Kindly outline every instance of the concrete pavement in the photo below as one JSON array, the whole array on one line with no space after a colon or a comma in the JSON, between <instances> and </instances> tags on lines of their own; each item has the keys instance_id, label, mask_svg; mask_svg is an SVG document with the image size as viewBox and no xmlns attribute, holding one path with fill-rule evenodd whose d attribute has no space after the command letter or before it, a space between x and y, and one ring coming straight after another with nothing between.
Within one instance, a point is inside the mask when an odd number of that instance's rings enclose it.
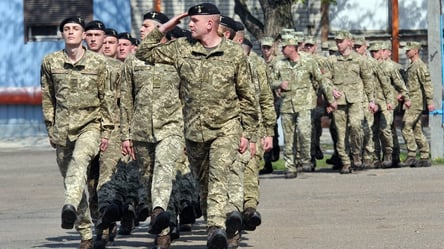
<instances>
[{"instance_id":1,"label":"concrete pavement","mask_svg":"<svg viewBox=\"0 0 444 249\"><path fill-rule=\"evenodd\" d=\"M297 179L285 180L281 171L261 177L261 202L259 208L263 218L263 224L255 231L244 234L240 248L278 249L365 249L369 248L382 249L408 248L417 249L430 248L437 249L444 248L444 166L434 166L429 168L407 168L363 171L349 175L341 175L334 171L324 170L299 175ZM63 202L63 183L55 161L55 152L46 145L34 147L1 148L0 153L0 248L8 249L43 248L77 248L80 239L75 230L64 230L60 228L60 213ZM147 232L147 222L143 222L130 236L119 236L110 248L152 248L153 239ZM173 242L172 248L181 249L205 249L206 237L203 221L199 220L192 233L184 233L179 240Z\"/></svg>"}]
</instances>

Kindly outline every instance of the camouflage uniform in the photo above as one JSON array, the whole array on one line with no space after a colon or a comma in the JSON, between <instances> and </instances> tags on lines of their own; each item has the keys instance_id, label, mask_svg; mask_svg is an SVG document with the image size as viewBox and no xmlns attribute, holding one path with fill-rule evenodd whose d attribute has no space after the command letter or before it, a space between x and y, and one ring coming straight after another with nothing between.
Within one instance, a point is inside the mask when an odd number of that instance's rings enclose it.
<instances>
[{"instance_id":1,"label":"camouflage uniform","mask_svg":"<svg viewBox=\"0 0 444 249\"><path fill-rule=\"evenodd\" d=\"M137 162L140 168L141 181L148 196L153 209L158 208L167 209L172 189L172 185L176 163L183 153L184 144L183 137L183 123L182 108L179 97L179 78L174 67L163 64L150 64L142 61L130 55L125 60L122 72L121 89L121 141L129 140L133 142Z\"/></svg>"},{"instance_id":2,"label":"camouflage uniform","mask_svg":"<svg viewBox=\"0 0 444 249\"><path fill-rule=\"evenodd\" d=\"M251 51L248 57L249 66L252 73L252 78L256 94L256 99L259 111L259 128L256 134L257 138L256 149L257 147L256 155L252 158L250 157L244 171L244 177L243 181L244 185L243 202L243 208L256 208L259 202L259 179L258 175L261 167L261 161L263 153L262 143L260 142L263 137L275 137L274 128L276 125L276 113L274 107L274 97L271 90L267 70L267 66L264 60L255 53Z\"/></svg>"},{"instance_id":3,"label":"camouflage uniform","mask_svg":"<svg viewBox=\"0 0 444 249\"><path fill-rule=\"evenodd\" d=\"M393 109L396 110L400 110L402 105L398 103L397 97L398 93L402 95L404 101L408 101L410 100L408 91L404 81L400 72L403 70L401 65L389 59L383 61L382 67L389 80L391 84L391 89L393 96ZM381 139L386 139L384 140L392 139L392 160L395 162L399 162L400 150L396 127L395 118L395 111L388 112L392 116L386 118L391 121L390 126L392 138L386 137L388 133L384 132L381 133ZM374 149L378 149L377 147Z\"/></svg>"},{"instance_id":4,"label":"camouflage uniform","mask_svg":"<svg viewBox=\"0 0 444 249\"><path fill-rule=\"evenodd\" d=\"M50 141L56 144L57 162L64 180L65 194L65 203L76 207L77 214L76 229L80 232L82 240L92 239L91 220L85 189L88 165L98 152L101 138L109 138L114 125L111 115L112 107L115 101L113 95L105 86L108 75L106 67L106 61L103 57L85 49L83 57L73 65L64 50L58 51L48 55L43 59L41 68L42 106L44 119Z\"/></svg>"},{"instance_id":5,"label":"camouflage uniform","mask_svg":"<svg viewBox=\"0 0 444 249\"><path fill-rule=\"evenodd\" d=\"M378 159L380 158L379 153L375 155L375 147L381 147L380 142L382 145L384 154L390 154L391 156L393 146L390 125L392 121L390 113L392 111L387 109L387 105L389 104L393 106L393 94L391 90L391 86L388 78L384 71L380 62L372 58L369 61L375 77L375 100L379 108L375 114L371 113L366 105L364 105L365 110L370 113L373 118L373 125L370 127L371 131L369 139L372 142L364 143L363 157L364 161L372 162L374 158ZM369 164L365 166L370 166L370 162Z\"/></svg>"},{"instance_id":6,"label":"camouflage uniform","mask_svg":"<svg viewBox=\"0 0 444 249\"><path fill-rule=\"evenodd\" d=\"M297 167L301 166L306 167L311 167L311 111L316 105L317 96L316 92L320 91L326 94L329 103L334 101L331 91L330 83L322 74L316 61L308 56L300 55L300 59L296 62L292 62L287 59L278 61L275 66L274 80L272 87L277 89L285 79L289 82L289 89L281 91L281 106L280 111L284 136L284 154L285 166L288 172L297 172Z\"/></svg>"},{"instance_id":7,"label":"camouflage uniform","mask_svg":"<svg viewBox=\"0 0 444 249\"><path fill-rule=\"evenodd\" d=\"M407 80L406 84L408 88L411 102L410 108L405 111L402 122L403 122L402 133L406 146L408 154L406 155L409 157L416 157L417 149L419 149L420 159L429 159L430 155L429 156L430 151L428 142L422 130L421 113L426 109L428 105L433 104L433 89L429 71L427 65L419 58L417 60L409 64L407 70Z\"/></svg>"},{"instance_id":8,"label":"camouflage uniform","mask_svg":"<svg viewBox=\"0 0 444 249\"><path fill-rule=\"evenodd\" d=\"M338 107L333 113L333 120L336 132L337 138L336 148L339 156L344 166L350 166L351 162L348 154L346 150L346 140L349 140L351 153L356 160L360 160L360 156L362 152L363 134L362 128L364 117L362 105L365 100L374 101L373 80L371 69L365 59L354 51L346 57L340 54L333 55L328 57L328 68L327 77L332 79L334 87L344 94L336 100Z\"/></svg>"},{"instance_id":9,"label":"camouflage uniform","mask_svg":"<svg viewBox=\"0 0 444 249\"><path fill-rule=\"evenodd\" d=\"M207 203L207 226L225 228L225 222L226 216L225 209L228 204L228 180L229 168L236 159L241 136L252 139L257 123L257 113L254 96L254 91L250 83L251 78L246 59L240 46L223 38L221 43L215 48L210 51L205 48L198 42L182 38L170 42L166 44L157 44L164 35L157 28L144 39L135 54L138 58L151 63L167 63L175 66L181 79L181 90L184 107L185 134L187 151L190 164L199 179L201 190L208 186L208 197L200 200ZM235 206L227 209L235 211Z\"/></svg>"}]
</instances>

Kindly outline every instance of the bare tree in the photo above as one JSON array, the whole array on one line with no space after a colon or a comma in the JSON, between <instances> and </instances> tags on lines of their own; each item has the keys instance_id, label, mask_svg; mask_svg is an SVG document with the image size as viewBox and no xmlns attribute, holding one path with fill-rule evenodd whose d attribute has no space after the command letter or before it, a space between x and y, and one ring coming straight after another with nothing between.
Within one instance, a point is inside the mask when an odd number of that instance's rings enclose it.
<instances>
[{"instance_id":1,"label":"bare tree","mask_svg":"<svg viewBox=\"0 0 444 249\"><path fill-rule=\"evenodd\" d=\"M293 28L294 24L294 19L292 13L292 5L297 2L304 2L304 0L259 0L259 1L263 15L263 22L252 14L247 5L247 0L235 0L235 13L240 17L246 28L255 38L259 39L265 36L269 36L276 37L282 28ZM329 5L332 3L336 3L336 0L318 0L322 2L321 9L322 17L321 19L322 41L328 37L328 24L329 20L328 15Z\"/></svg>"}]
</instances>

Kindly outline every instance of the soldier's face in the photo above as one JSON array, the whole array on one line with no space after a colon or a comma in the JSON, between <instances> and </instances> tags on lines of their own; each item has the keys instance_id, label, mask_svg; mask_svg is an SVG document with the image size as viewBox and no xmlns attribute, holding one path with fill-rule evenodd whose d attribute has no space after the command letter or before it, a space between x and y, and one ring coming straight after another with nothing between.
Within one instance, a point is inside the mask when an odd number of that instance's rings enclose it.
<instances>
[{"instance_id":1,"label":"soldier's face","mask_svg":"<svg viewBox=\"0 0 444 249\"><path fill-rule=\"evenodd\" d=\"M109 57L116 58L117 54L118 46L118 40L116 37L112 36L109 36L105 37L103 45L103 53L104 55Z\"/></svg>"},{"instance_id":2,"label":"soldier's face","mask_svg":"<svg viewBox=\"0 0 444 249\"><path fill-rule=\"evenodd\" d=\"M86 31L86 36L85 40L87 44L89 50L95 51L96 52L100 51L103 45L103 42L105 38L105 32L101 30L90 30Z\"/></svg>"},{"instance_id":3,"label":"soldier's face","mask_svg":"<svg viewBox=\"0 0 444 249\"><path fill-rule=\"evenodd\" d=\"M119 39L118 52L117 58L124 60L132 51L133 47L130 41L126 39Z\"/></svg>"},{"instance_id":4,"label":"soldier's face","mask_svg":"<svg viewBox=\"0 0 444 249\"><path fill-rule=\"evenodd\" d=\"M143 39L144 39L146 35L147 35L155 29L155 28L160 26L160 23L157 22L149 19L145 19L147 20L144 20L140 29L141 37Z\"/></svg>"},{"instance_id":5,"label":"soldier's face","mask_svg":"<svg viewBox=\"0 0 444 249\"><path fill-rule=\"evenodd\" d=\"M82 42L85 37L85 33L83 28L80 24L72 23L68 23L63 26L63 30L62 35L66 45L74 45L76 46L82 43Z\"/></svg>"},{"instance_id":6,"label":"soldier's face","mask_svg":"<svg viewBox=\"0 0 444 249\"><path fill-rule=\"evenodd\" d=\"M215 21L220 19L220 15L194 15L190 17L189 28L190 29L192 38L199 40L207 34L213 29L218 29L218 21Z\"/></svg>"},{"instance_id":7,"label":"soldier's face","mask_svg":"<svg viewBox=\"0 0 444 249\"><path fill-rule=\"evenodd\" d=\"M352 43L350 39L336 39L336 44L339 52L343 52L350 48Z\"/></svg>"}]
</instances>

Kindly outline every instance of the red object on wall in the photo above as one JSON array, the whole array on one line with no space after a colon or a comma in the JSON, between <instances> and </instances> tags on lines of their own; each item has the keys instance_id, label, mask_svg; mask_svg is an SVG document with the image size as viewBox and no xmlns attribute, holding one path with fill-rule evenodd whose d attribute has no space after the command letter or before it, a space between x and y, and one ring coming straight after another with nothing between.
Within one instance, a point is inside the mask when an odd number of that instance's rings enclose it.
<instances>
[{"instance_id":1,"label":"red object on wall","mask_svg":"<svg viewBox=\"0 0 444 249\"><path fill-rule=\"evenodd\" d=\"M0 105L15 105L19 104L32 105L41 105L42 100L41 87L4 87L0 89Z\"/></svg>"}]
</instances>

